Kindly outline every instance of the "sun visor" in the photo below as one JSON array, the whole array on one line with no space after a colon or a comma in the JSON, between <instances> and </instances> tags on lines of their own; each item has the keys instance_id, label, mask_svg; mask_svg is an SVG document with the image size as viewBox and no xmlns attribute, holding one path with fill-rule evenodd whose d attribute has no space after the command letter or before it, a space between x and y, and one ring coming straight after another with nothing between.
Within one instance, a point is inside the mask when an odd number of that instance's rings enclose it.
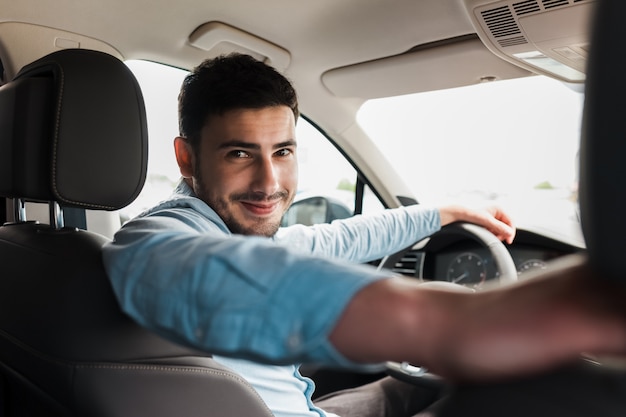
<instances>
[{"instance_id":1,"label":"sun visor","mask_svg":"<svg viewBox=\"0 0 626 417\"><path fill-rule=\"evenodd\" d=\"M336 96L370 99L413 93L477 84L481 82L522 77L530 73L499 58L489 51L477 37L473 36L433 47L424 47L399 55L330 70L323 74L322 79L325 86Z\"/></svg>"},{"instance_id":2,"label":"sun visor","mask_svg":"<svg viewBox=\"0 0 626 417\"><path fill-rule=\"evenodd\" d=\"M487 47L500 57L523 68L564 81L574 83L584 83L589 43L590 23L595 5L594 0L511 0L486 2L482 0L465 0L468 12L478 34Z\"/></svg>"}]
</instances>

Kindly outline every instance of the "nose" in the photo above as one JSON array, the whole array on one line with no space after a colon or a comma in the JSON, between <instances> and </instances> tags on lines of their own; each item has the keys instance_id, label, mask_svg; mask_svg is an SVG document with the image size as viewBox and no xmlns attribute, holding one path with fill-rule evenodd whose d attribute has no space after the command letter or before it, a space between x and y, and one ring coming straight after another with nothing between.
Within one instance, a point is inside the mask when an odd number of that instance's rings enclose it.
<instances>
[{"instance_id":1,"label":"nose","mask_svg":"<svg viewBox=\"0 0 626 417\"><path fill-rule=\"evenodd\" d=\"M258 161L252 185L252 191L262 193L268 196L276 193L279 189L279 170L277 165L273 162L271 158L260 158Z\"/></svg>"}]
</instances>

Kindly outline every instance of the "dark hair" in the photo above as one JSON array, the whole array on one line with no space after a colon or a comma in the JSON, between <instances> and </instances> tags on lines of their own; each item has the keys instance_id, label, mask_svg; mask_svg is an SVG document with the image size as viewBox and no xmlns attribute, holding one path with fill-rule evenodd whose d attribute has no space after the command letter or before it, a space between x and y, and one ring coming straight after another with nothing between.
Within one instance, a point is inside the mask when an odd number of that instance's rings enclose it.
<instances>
[{"instance_id":1,"label":"dark hair","mask_svg":"<svg viewBox=\"0 0 626 417\"><path fill-rule=\"evenodd\" d=\"M206 60L194 69L184 80L179 96L179 123L180 135L188 140L195 152L197 152L200 132L209 117L215 115L221 115L228 111L236 109L256 109L284 105L291 108L297 121L299 113L296 93L290 82L282 75L272 67L248 55L235 53Z\"/></svg>"}]
</instances>

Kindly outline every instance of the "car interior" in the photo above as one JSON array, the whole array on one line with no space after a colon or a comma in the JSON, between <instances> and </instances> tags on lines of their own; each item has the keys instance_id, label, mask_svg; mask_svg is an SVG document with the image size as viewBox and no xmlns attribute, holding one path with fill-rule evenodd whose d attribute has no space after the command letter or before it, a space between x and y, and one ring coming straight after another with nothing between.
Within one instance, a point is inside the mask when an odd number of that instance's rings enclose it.
<instances>
[{"instance_id":1,"label":"car interior","mask_svg":"<svg viewBox=\"0 0 626 417\"><path fill-rule=\"evenodd\" d=\"M625 197L619 192L626 128L621 93L625 91L626 58L616 52L626 36L626 4L611 0L403 0L390 4L374 0L320 1L303 4L278 0L264 2L213 0L151 3L144 0L78 3L66 0L48 4L0 1L0 235L0 416L116 416L141 415L272 416L271 412L246 380L211 359L210 354L174 344L142 328L121 312L102 266L101 247L123 223L119 212L137 200L145 188L153 147L146 109L146 94L125 62L142 59L189 71L206 58L234 51L248 53L285 72L297 88L302 114L355 168L354 198L347 207L337 198L312 194L284 221L318 223L363 212L368 193L384 208L418 203L420 198L357 122L357 112L369 100L540 76L555 79L585 93L580 133L579 209L581 240L571 239L520 225L515 244L506 246L482 229L463 224L451 225L434 236L373 264L419 280L438 279L455 282L465 275L452 267L455 261L471 263L474 255L490 260L479 274L463 283L477 291L489 279L502 285L522 279L522 271L550 268L550 262L574 253L586 253L602 278L624 281L621 263L626 225L621 212ZM309 366L320 395L381 377ZM608 404L618 400L626 386L615 384L598 394L583 395L592 378L579 384L587 415L618 415ZM411 364L389 364L389 374L419 384L442 384L438 378ZM450 398L446 415L474 415L468 398L476 387L463 385ZM559 380L538 377L537 386L550 390ZM611 362L606 371L622 380L622 369ZM505 415L497 407L482 415ZM567 395L556 396L555 401L570 401ZM543 415L559 415L554 408Z\"/></svg>"}]
</instances>

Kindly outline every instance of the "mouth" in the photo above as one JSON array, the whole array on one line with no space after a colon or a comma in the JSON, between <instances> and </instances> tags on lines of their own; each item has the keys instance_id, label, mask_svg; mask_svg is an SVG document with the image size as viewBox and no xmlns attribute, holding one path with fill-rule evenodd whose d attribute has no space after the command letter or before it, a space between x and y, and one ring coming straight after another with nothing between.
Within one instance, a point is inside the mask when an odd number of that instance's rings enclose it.
<instances>
[{"instance_id":1,"label":"mouth","mask_svg":"<svg viewBox=\"0 0 626 417\"><path fill-rule=\"evenodd\" d=\"M268 216L274 213L279 206L280 200L274 200L276 201L266 202L244 201L239 201L246 211L256 216L262 216L260 217Z\"/></svg>"}]
</instances>

